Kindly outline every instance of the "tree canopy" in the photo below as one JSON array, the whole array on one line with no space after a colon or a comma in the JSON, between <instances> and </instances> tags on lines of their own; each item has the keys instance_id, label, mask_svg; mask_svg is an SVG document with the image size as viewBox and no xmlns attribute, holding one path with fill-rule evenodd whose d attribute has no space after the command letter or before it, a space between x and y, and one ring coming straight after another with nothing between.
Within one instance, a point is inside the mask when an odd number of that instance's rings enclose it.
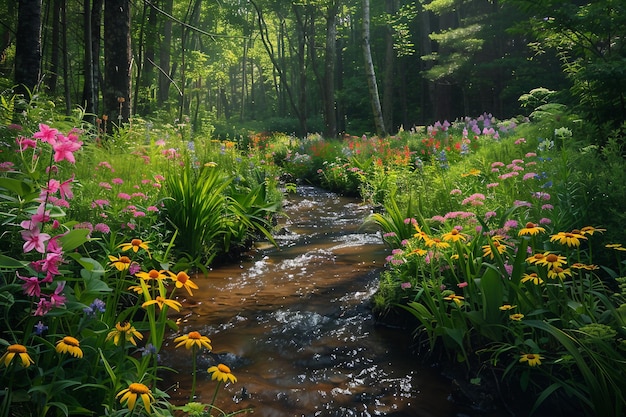
<instances>
[{"instance_id":1,"label":"tree canopy","mask_svg":"<svg viewBox=\"0 0 626 417\"><path fill-rule=\"evenodd\" d=\"M488 112L503 118L521 114L519 97L538 87L558 92L558 101L599 125L619 126L626 118L626 55L624 45L625 7L622 1L442 0L423 1L387 0L369 4L367 49L363 49L363 22L365 2L357 0L236 0L175 2L171 0L116 1L23 0L0 0L0 83L4 93L45 95L66 111L81 105L93 119L107 117L111 126L134 117L163 118L170 122L188 117L196 131L214 131L221 135L233 133L228 126L249 125L261 130L295 133L321 132L328 136L383 132ZM380 101L381 115L371 112L377 96Z\"/></svg>"}]
</instances>

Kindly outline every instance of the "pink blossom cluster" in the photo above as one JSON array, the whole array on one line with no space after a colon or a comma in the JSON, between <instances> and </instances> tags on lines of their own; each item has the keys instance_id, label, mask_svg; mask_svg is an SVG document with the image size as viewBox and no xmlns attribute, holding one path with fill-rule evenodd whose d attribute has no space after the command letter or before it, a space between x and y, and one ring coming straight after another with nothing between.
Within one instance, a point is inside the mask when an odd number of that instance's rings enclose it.
<instances>
[{"instance_id":1,"label":"pink blossom cluster","mask_svg":"<svg viewBox=\"0 0 626 417\"><path fill-rule=\"evenodd\" d=\"M18 278L23 281L22 288L27 296L35 298L39 297L34 315L39 316L46 315L52 308L65 306L66 298L63 294L65 286L65 281L58 281L53 289L52 285L56 277L60 276L59 266L64 262L63 255L63 249L59 239L68 232L60 233L54 236L44 232L44 228L48 227L51 231L57 230L61 227L57 219L52 220L50 214L51 206L69 207L69 200L74 197L72 186L74 182L74 175L62 182L51 175L58 173L58 166L52 165L47 170L49 177L36 200L39 204L28 220L24 220L19 224L22 229L20 233L24 242L22 248L24 253L36 252L41 254L40 259L30 262L30 271L34 272L33 276L24 276L17 272ZM64 161L74 164L75 160L74 153L80 149L83 143L78 140L78 135L76 131L72 131L66 136L57 130L41 123L38 130L31 138L21 136L16 139L18 146L18 151L22 153L29 149L33 149L34 159L43 143L49 145L54 153L53 158L55 164Z\"/></svg>"}]
</instances>

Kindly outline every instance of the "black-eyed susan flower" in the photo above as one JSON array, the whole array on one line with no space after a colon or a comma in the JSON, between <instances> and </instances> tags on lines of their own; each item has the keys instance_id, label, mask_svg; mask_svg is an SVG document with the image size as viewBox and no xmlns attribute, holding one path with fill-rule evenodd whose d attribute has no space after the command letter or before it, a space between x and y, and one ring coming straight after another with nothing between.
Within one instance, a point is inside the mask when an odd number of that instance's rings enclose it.
<instances>
[{"instance_id":1,"label":"black-eyed susan flower","mask_svg":"<svg viewBox=\"0 0 626 417\"><path fill-rule=\"evenodd\" d=\"M531 354L524 354L520 355L519 363L527 362L529 366L533 367L539 365L541 365L541 359L544 359L544 357L538 354L534 354L530 353Z\"/></svg>"},{"instance_id":2,"label":"black-eyed susan flower","mask_svg":"<svg viewBox=\"0 0 626 417\"><path fill-rule=\"evenodd\" d=\"M527 258L526 257L526 262L530 263L531 264L541 264L550 253L551 252L546 252L542 253L537 253Z\"/></svg>"},{"instance_id":3,"label":"black-eyed susan flower","mask_svg":"<svg viewBox=\"0 0 626 417\"><path fill-rule=\"evenodd\" d=\"M6 352L0 358L0 363L4 364L5 367L8 367L14 358L19 358L20 362L23 367L28 367L35 363L29 355L25 346L20 344L14 344L8 346Z\"/></svg>"},{"instance_id":4,"label":"black-eyed susan flower","mask_svg":"<svg viewBox=\"0 0 626 417\"><path fill-rule=\"evenodd\" d=\"M504 304L498 308L503 311L507 311L513 309L517 307L517 305Z\"/></svg>"},{"instance_id":5,"label":"black-eyed susan flower","mask_svg":"<svg viewBox=\"0 0 626 417\"><path fill-rule=\"evenodd\" d=\"M586 270L591 271L599 269L600 268L596 265L592 264L586 264L577 262L571 265L570 268L582 270Z\"/></svg>"},{"instance_id":6,"label":"black-eyed susan flower","mask_svg":"<svg viewBox=\"0 0 626 417\"><path fill-rule=\"evenodd\" d=\"M109 258L111 262L110 265L114 266L117 270L122 271L126 270L130 267L131 263L131 259L126 256L120 256L119 258L111 255L108 255Z\"/></svg>"},{"instance_id":7,"label":"black-eyed susan flower","mask_svg":"<svg viewBox=\"0 0 626 417\"><path fill-rule=\"evenodd\" d=\"M128 289L134 292L139 295L143 294L143 287L140 285L132 285L134 286L129 286ZM150 285L146 285L147 290L148 289L152 287Z\"/></svg>"},{"instance_id":8,"label":"black-eyed susan flower","mask_svg":"<svg viewBox=\"0 0 626 417\"><path fill-rule=\"evenodd\" d=\"M161 296L157 296L153 299L147 301L142 304L142 308L145 308L150 305L157 304L161 311L165 305L179 312L182 304L174 300L169 299Z\"/></svg>"},{"instance_id":9,"label":"black-eyed susan flower","mask_svg":"<svg viewBox=\"0 0 626 417\"><path fill-rule=\"evenodd\" d=\"M192 331L186 335L180 336L174 339L174 343L179 343L175 346L177 348L184 345L186 349L190 349L195 346L199 348L203 346L207 349L212 350L211 341L208 337L202 335L196 331Z\"/></svg>"},{"instance_id":10,"label":"black-eyed susan flower","mask_svg":"<svg viewBox=\"0 0 626 417\"><path fill-rule=\"evenodd\" d=\"M442 235L442 240L448 242L448 241L453 242L464 242L468 239L465 235L461 234L459 230L455 228Z\"/></svg>"},{"instance_id":11,"label":"black-eyed susan flower","mask_svg":"<svg viewBox=\"0 0 626 417\"><path fill-rule=\"evenodd\" d=\"M113 340L114 345L119 345L121 340L129 342L135 346L137 346L135 339L135 337L140 340L143 339L143 335L139 332L128 322L119 322L115 325L115 329L110 331L107 335L106 341Z\"/></svg>"},{"instance_id":12,"label":"black-eyed susan flower","mask_svg":"<svg viewBox=\"0 0 626 417\"><path fill-rule=\"evenodd\" d=\"M59 353L68 353L73 356L77 358L83 358L83 353L80 347L80 342L75 338L70 336L66 336L57 342L56 347L56 351Z\"/></svg>"},{"instance_id":13,"label":"black-eyed susan flower","mask_svg":"<svg viewBox=\"0 0 626 417\"><path fill-rule=\"evenodd\" d=\"M462 305L464 301L463 302L464 298L465 297L454 294L451 294L447 296L442 299L449 301L452 301L458 306Z\"/></svg>"},{"instance_id":14,"label":"black-eyed susan flower","mask_svg":"<svg viewBox=\"0 0 626 417\"><path fill-rule=\"evenodd\" d=\"M185 288L191 297L193 294L191 290L200 288L196 284L191 281L189 276L186 272L182 271L177 274L170 273L170 275L174 282L175 282L176 288Z\"/></svg>"},{"instance_id":15,"label":"black-eyed susan flower","mask_svg":"<svg viewBox=\"0 0 626 417\"><path fill-rule=\"evenodd\" d=\"M521 283L529 282L533 283L535 285L540 285L544 283L543 279L538 276L537 273L525 273L521 279Z\"/></svg>"},{"instance_id":16,"label":"black-eyed susan flower","mask_svg":"<svg viewBox=\"0 0 626 417\"><path fill-rule=\"evenodd\" d=\"M576 247L580 246L582 240L586 240L587 238L581 234L577 233L567 232L557 232L559 233L550 236L550 242L557 242L562 245L566 245L569 247Z\"/></svg>"},{"instance_id":17,"label":"black-eyed susan flower","mask_svg":"<svg viewBox=\"0 0 626 417\"><path fill-rule=\"evenodd\" d=\"M449 243L445 242L438 238L428 238L425 240L425 244L428 248L433 247L437 249L446 249L450 247Z\"/></svg>"},{"instance_id":18,"label":"black-eyed susan flower","mask_svg":"<svg viewBox=\"0 0 626 417\"><path fill-rule=\"evenodd\" d=\"M412 255L425 256L428 252L428 251L422 248L418 248L411 250L408 254L408 255Z\"/></svg>"},{"instance_id":19,"label":"black-eyed susan flower","mask_svg":"<svg viewBox=\"0 0 626 417\"><path fill-rule=\"evenodd\" d=\"M600 233L602 233L606 231L606 229L593 227L594 226L586 226L582 228L581 228L579 232L581 234L584 236L587 235L592 235L597 232Z\"/></svg>"},{"instance_id":20,"label":"black-eyed susan flower","mask_svg":"<svg viewBox=\"0 0 626 417\"><path fill-rule=\"evenodd\" d=\"M150 390L147 386L141 383L131 383L128 388L121 391L116 395L116 398L120 398L120 403L126 406L129 410L133 411L136 405L138 397L139 399L140 397L144 407L149 414L150 412L150 408L152 403L156 401Z\"/></svg>"},{"instance_id":21,"label":"black-eyed susan flower","mask_svg":"<svg viewBox=\"0 0 626 417\"><path fill-rule=\"evenodd\" d=\"M542 227L532 222L528 222L518 233L518 236L522 236L527 235L533 236L545 232L545 228Z\"/></svg>"},{"instance_id":22,"label":"black-eyed susan flower","mask_svg":"<svg viewBox=\"0 0 626 417\"><path fill-rule=\"evenodd\" d=\"M619 251L626 251L626 247L619 243L612 243L610 244L606 244L605 246L606 248L613 249Z\"/></svg>"},{"instance_id":23,"label":"black-eyed susan flower","mask_svg":"<svg viewBox=\"0 0 626 417\"><path fill-rule=\"evenodd\" d=\"M563 256L551 253L546 256L542 260L537 262L538 265L546 266L549 270L561 267L567 263L567 258Z\"/></svg>"},{"instance_id":24,"label":"black-eyed susan flower","mask_svg":"<svg viewBox=\"0 0 626 417\"><path fill-rule=\"evenodd\" d=\"M510 315L509 318L514 321L520 321L524 318L524 314L519 313L515 313Z\"/></svg>"},{"instance_id":25,"label":"black-eyed susan flower","mask_svg":"<svg viewBox=\"0 0 626 417\"><path fill-rule=\"evenodd\" d=\"M412 236L419 239L424 240L428 239L429 237L426 232L423 231L420 226L416 223L413 224L416 231L416 233Z\"/></svg>"},{"instance_id":26,"label":"black-eyed susan flower","mask_svg":"<svg viewBox=\"0 0 626 417\"><path fill-rule=\"evenodd\" d=\"M223 382L227 382L229 381L233 383L237 382L237 378L231 372L230 368L225 365L220 363L216 366L211 366L213 367L208 368L207 373L212 374L211 379L216 380Z\"/></svg>"},{"instance_id":27,"label":"black-eyed susan flower","mask_svg":"<svg viewBox=\"0 0 626 417\"><path fill-rule=\"evenodd\" d=\"M503 254L507 251L508 247L498 239L494 236L494 238L492 238L492 242L491 245L483 245L482 247L483 251L483 255L484 257L488 257L493 260L494 256L493 249L494 247L497 252L501 255Z\"/></svg>"},{"instance_id":28,"label":"black-eyed susan flower","mask_svg":"<svg viewBox=\"0 0 626 417\"><path fill-rule=\"evenodd\" d=\"M132 239L131 242L118 245L121 249L123 251L133 250L133 252L137 253L140 248L144 250L149 254L149 248L148 243L152 243L148 241L145 242L140 239Z\"/></svg>"},{"instance_id":29,"label":"black-eyed susan flower","mask_svg":"<svg viewBox=\"0 0 626 417\"><path fill-rule=\"evenodd\" d=\"M559 278L559 279L563 280L568 276L572 277L572 273L569 267L565 269L560 267L556 267L548 270L547 273L548 278L553 279Z\"/></svg>"},{"instance_id":30,"label":"black-eyed susan flower","mask_svg":"<svg viewBox=\"0 0 626 417\"><path fill-rule=\"evenodd\" d=\"M134 274L145 281L154 280L162 280L168 278L165 274L166 271L163 270L159 271L153 269L148 272L141 271Z\"/></svg>"}]
</instances>

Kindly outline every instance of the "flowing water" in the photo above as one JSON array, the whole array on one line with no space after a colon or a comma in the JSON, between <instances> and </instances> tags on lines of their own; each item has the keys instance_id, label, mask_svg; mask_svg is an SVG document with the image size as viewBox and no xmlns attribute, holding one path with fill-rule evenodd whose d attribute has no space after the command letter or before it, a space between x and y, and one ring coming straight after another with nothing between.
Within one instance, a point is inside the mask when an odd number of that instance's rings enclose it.
<instances>
[{"instance_id":1,"label":"flowing water","mask_svg":"<svg viewBox=\"0 0 626 417\"><path fill-rule=\"evenodd\" d=\"M289 195L277 238L281 248L262 247L240 264L213 269L207 277L195 277L200 288L193 296L182 300L184 306L179 317L179 331L166 342L162 360L180 372L166 377L172 402L182 404L189 400L192 368L191 352L182 348L174 349L173 337L196 330L211 339L213 351L199 353L196 401L211 403L216 385L205 369L220 362L228 365L239 381L221 388L215 404L227 412L251 408L255 415L266 417L317 416L473 416L474 412L450 400L454 385L434 370L420 365L411 353L411 334L377 324L368 307L368 300L377 289L377 278L388 252L377 233L361 231L362 220L370 213L370 208L356 201L302 185L296 195Z\"/></svg>"}]
</instances>

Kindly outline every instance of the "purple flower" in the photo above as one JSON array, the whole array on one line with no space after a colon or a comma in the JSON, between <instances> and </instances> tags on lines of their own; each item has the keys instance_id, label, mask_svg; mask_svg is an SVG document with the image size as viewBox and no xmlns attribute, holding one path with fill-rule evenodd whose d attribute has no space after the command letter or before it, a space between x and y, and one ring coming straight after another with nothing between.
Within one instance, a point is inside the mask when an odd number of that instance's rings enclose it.
<instances>
[{"instance_id":1,"label":"purple flower","mask_svg":"<svg viewBox=\"0 0 626 417\"><path fill-rule=\"evenodd\" d=\"M97 313L101 313L105 312L105 302L101 300L96 298L90 305L90 306L83 309L83 310L88 317L94 318Z\"/></svg>"},{"instance_id":2,"label":"purple flower","mask_svg":"<svg viewBox=\"0 0 626 417\"><path fill-rule=\"evenodd\" d=\"M48 330L48 326L44 325L41 320L35 325L34 326L35 334L39 336L41 336L42 335L44 331Z\"/></svg>"}]
</instances>

